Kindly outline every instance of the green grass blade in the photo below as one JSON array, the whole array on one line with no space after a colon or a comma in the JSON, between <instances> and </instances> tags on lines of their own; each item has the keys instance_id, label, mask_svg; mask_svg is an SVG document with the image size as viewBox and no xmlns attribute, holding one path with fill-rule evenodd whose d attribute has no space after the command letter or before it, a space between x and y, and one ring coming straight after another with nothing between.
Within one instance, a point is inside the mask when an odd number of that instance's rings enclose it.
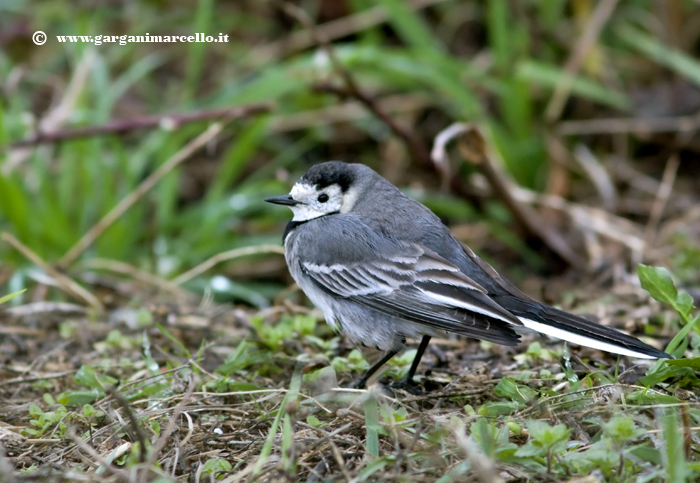
<instances>
[{"instance_id":1,"label":"green grass blade","mask_svg":"<svg viewBox=\"0 0 700 483\"><path fill-rule=\"evenodd\" d=\"M689 333L690 331L694 329L700 320L700 314L692 320L683 327L673 338L666 347L665 351L670 354L674 355L676 357L682 356L682 354L674 354L675 350L679 347L681 343Z\"/></svg>"},{"instance_id":2,"label":"green grass blade","mask_svg":"<svg viewBox=\"0 0 700 483\"><path fill-rule=\"evenodd\" d=\"M493 52L497 67L500 69L505 69L509 67L511 59L511 49L507 21L507 16L508 6L505 0L494 0L487 3L486 19L488 28L489 44Z\"/></svg>"},{"instance_id":3,"label":"green grass blade","mask_svg":"<svg viewBox=\"0 0 700 483\"><path fill-rule=\"evenodd\" d=\"M683 444L679 418L677 408L673 407L662 410L657 410L657 419L660 419L662 432L664 441L664 445L661 451L662 463L665 470L667 479L665 481L669 483L686 483L687 479L688 471Z\"/></svg>"},{"instance_id":4,"label":"green grass blade","mask_svg":"<svg viewBox=\"0 0 700 483\"><path fill-rule=\"evenodd\" d=\"M627 110L630 106L630 102L626 95L607 86L604 86L591 80L577 75L573 81L571 88L571 94L594 101L621 110ZM516 76L526 79L552 89L566 80L566 75L563 70L555 66L530 59L519 64L516 70Z\"/></svg>"},{"instance_id":5,"label":"green grass blade","mask_svg":"<svg viewBox=\"0 0 700 483\"><path fill-rule=\"evenodd\" d=\"M700 62L687 54L664 44L655 38L629 25L625 25L618 29L618 33L621 39L630 47L642 53L651 59L665 66L696 84L700 86Z\"/></svg>"},{"instance_id":6,"label":"green grass blade","mask_svg":"<svg viewBox=\"0 0 700 483\"><path fill-rule=\"evenodd\" d=\"M21 240L25 240L29 239L31 231L30 224L28 196L15 176L10 176L6 177L0 174L0 212L9 222L9 227L3 228L12 230Z\"/></svg>"},{"instance_id":7,"label":"green grass blade","mask_svg":"<svg viewBox=\"0 0 700 483\"><path fill-rule=\"evenodd\" d=\"M363 402L363 408L365 415L366 437L366 452L376 458L379 458L379 431L380 427L379 422L379 412L376 398L370 393Z\"/></svg>"},{"instance_id":8,"label":"green grass blade","mask_svg":"<svg viewBox=\"0 0 700 483\"><path fill-rule=\"evenodd\" d=\"M5 109L3 105L4 104L0 104L0 146L7 146L7 132L5 124Z\"/></svg>"},{"instance_id":9,"label":"green grass blade","mask_svg":"<svg viewBox=\"0 0 700 483\"><path fill-rule=\"evenodd\" d=\"M2 304L18 296L26 291L26 289L22 289L22 290L11 293L4 296L0 297L0 304Z\"/></svg>"},{"instance_id":10,"label":"green grass blade","mask_svg":"<svg viewBox=\"0 0 700 483\"><path fill-rule=\"evenodd\" d=\"M258 474L269 457L272 451L274 440L281 422L283 415L287 413L286 408L288 404L297 399L301 382L301 371L302 365L298 360L290 383L290 389L286 394L274 419L267 437L257 461L253 475Z\"/></svg>"},{"instance_id":11,"label":"green grass blade","mask_svg":"<svg viewBox=\"0 0 700 483\"><path fill-rule=\"evenodd\" d=\"M401 38L409 45L414 48L424 51L437 51L441 53L442 49L438 48L437 37L433 34L425 23L420 17L419 14L411 10L403 0L381 0L380 2L389 13L392 26L396 29Z\"/></svg>"},{"instance_id":12,"label":"green grass blade","mask_svg":"<svg viewBox=\"0 0 700 483\"><path fill-rule=\"evenodd\" d=\"M188 45L185 85L186 94L188 99L194 98L199 80L200 80L206 49L211 49L214 44L195 42ZM218 32L211 32L212 24L212 20L214 16L214 6L215 2L212 0L199 0L194 22L192 35L200 33L206 35L218 36Z\"/></svg>"},{"instance_id":13,"label":"green grass blade","mask_svg":"<svg viewBox=\"0 0 700 483\"><path fill-rule=\"evenodd\" d=\"M183 353L187 355L188 359L192 359L192 356L189 350L178 340L173 336L160 324L156 322L155 324L161 333L178 347L183 351Z\"/></svg>"},{"instance_id":14,"label":"green grass blade","mask_svg":"<svg viewBox=\"0 0 700 483\"><path fill-rule=\"evenodd\" d=\"M282 439L282 459L283 465L289 475L295 475L297 467L297 459L294 453L294 432L293 421L294 415L292 411L296 412L296 405L299 393L301 382L301 363L297 362L297 366L291 380L289 391L285 400L283 428Z\"/></svg>"}]
</instances>

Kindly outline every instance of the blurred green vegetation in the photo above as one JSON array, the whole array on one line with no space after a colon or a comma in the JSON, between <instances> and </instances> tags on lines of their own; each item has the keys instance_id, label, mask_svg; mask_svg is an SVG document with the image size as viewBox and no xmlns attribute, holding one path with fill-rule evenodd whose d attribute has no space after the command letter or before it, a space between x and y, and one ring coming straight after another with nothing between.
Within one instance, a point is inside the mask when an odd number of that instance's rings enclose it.
<instances>
[{"instance_id":1,"label":"blurred green vegetation","mask_svg":"<svg viewBox=\"0 0 700 483\"><path fill-rule=\"evenodd\" d=\"M202 450L199 475L222 478L247 466L254 480L263 466L283 468L285 480L309 473L308 434L323 442L333 434L348 462L326 478L375 481L422 480L461 481L491 467L523 480L566 480L593 472L605 481L695 481L700 470L697 458L699 340L697 302L700 267L697 176L697 113L700 109L700 11L696 0L604 0L298 0L293 2L331 43L334 54L359 88L428 151L439 131L454 122L478 123L509 175L522 187L598 209L602 204L586 169L575 164L575 146L586 145L615 186L620 203L607 227L622 230L610 255L628 270L638 262L641 284L662 307L638 296L631 303L613 290L608 297L622 299L601 312L645 323L646 335L677 334L665 348L680 359L656 364L636 384L627 382L635 368L533 343L514 357L489 345L444 346L424 380L452 392L449 397L400 400L338 391L330 400L338 409L316 395L356 378L370 365L369 359L301 307L282 306L285 268L282 258L268 249L237 264L220 264L186 280L186 288L262 308L255 316L234 309L218 318L208 311L204 325L183 304L152 309L145 294L114 290L139 299L131 316L69 318L44 327L25 316L3 345L4 417L29 438L61 438L29 443L17 454L65 454L71 427L88 442L99 429L106 440L127 441L130 436L112 421L109 386L117 384L122 397L138 411L138 426L157 437L178 421L182 447L196 428L198 442L241 433L254 449L224 453ZM152 274L171 282L211 257L242 247L278 246L289 212L263 203L264 197L283 194L312 163L335 159L366 163L430 207L484 256L507 253L494 264L518 272L514 259L542 268L541 254L525 243L504 203L485 194L476 169L452 153L453 168L467 188L450 186L373 112L337 92L348 86L304 25L277 1L54 1L0 0L0 228L45 261L43 269L2 238L0 242L0 303L63 298L72 290L53 291L57 273L47 273L105 216L214 121L163 122L157 127L16 147L16 143L44 132L61 132L159 116L171 117L267 102L271 109L226 123L222 134L168 173L90 244L76 261L59 268L100 296L102 287L90 273L97 260L128 263L137 278ZM55 36L228 34L227 43L60 43ZM98 476L112 466L134 469L144 445L132 439L96 463ZM679 169L661 214L656 215L668 158L678 155ZM416 351L392 359L385 376L398 380L405 375ZM653 132L654 121L684 118L696 127ZM626 119L626 127L613 135L605 123L576 130L574 123ZM189 426L172 407L205 408ZM16 459L21 472L38 472L40 459ZM633 242L653 240L637 259L626 251ZM39 29L48 35L47 43L37 47L30 38ZM296 432L313 428L325 431L305 433L304 448L294 443ZM235 412L223 413L211 397L218 397ZM603 251L615 244L607 239L591 248ZM41 377L64 368L66 377ZM578 225L571 237L590 236ZM360 446L342 441L360 435ZM195 375L189 390L182 383ZM615 170L627 165L626 177Z\"/></svg>"},{"instance_id":2,"label":"blurred green vegetation","mask_svg":"<svg viewBox=\"0 0 700 483\"><path fill-rule=\"evenodd\" d=\"M176 114L273 101L271 112L231 122L222 137L171 172L94 241L82 257L122 260L169 280L217 253L238 247L278 242L287 212L264 204L263 197L287 192L291 183L312 164L333 158L368 163L404 186L419 186L418 197L452 223L492 218L497 210L477 211L453 194L437 192L438 176L411 160L390 129L368 111L358 111L337 96L315 89L322 84L343 85L326 58L303 33L303 27L274 2L193 0L184 2L37 2L16 0L0 3L0 79L4 79L0 109L0 229L9 232L49 263L56 262L96 223L159 166L206 127L206 122L190 123L176 129L143 129L119 135L92 136L22 149L11 149L11 143L32 137L40 127L62 130L155 115ZM572 77L565 67L600 6L596 1L445 1L421 2L353 0L338 2L316 0L298 2L313 22L327 26L350 18L358 28L325 27L339 59L363 91L381 101L394 97L392 116L428 148L435 134L453 121L474 121L485 128L511 176L521 185L540 191L548 186L552 170L547 140L559 120L635 115L640 107L629 93L642 82L650 83L669 75L700 85L700 64L695 57L699 38L690 27L698 21L697 2L676 0L664 3L635 0L618 3ZM228 43L59 43L55 35L190 35L197 32L229 35ZM32 273L25 257L3 241L0 256L7 267L0 278L12 290L23 287ZM527 249L501 226L507 219L488 225L490 235L528 256ZM564 84L571 88L560 109L552 107L553 92ZM36 47L29 38L36 29L47 33L48 42ZM239 287L237 297L261 305ZM269 299L268 284L254 289ZM329 112L343 121L327 122ZM461 168L466 178L472 168Z\"/></svg>"},{"instance_id":3,"label":"blurred green vegetation","mask_svg":"<svg viewBox=\"0 0 700 483\"><path fill-rule=\"evenodd\" d=\"M97 238L80 258L122 260L169 280L210 257L238 247L277 243L288 212L263 204L263 197L283 193L310 164L332 158L364 162L390 177L452 224L482 221L489 235L536 266L541 260L509 228L509 212L495 199L476 206L453 192L439 189L438 175L415 161L390 129L368 110L352 110L349 101L323 91L324 84L342 85L342 78L302 24L277 3L238 2L231 5L202 0L172 5L150 2L128 5L106 3L97 9L88 4L14 2L1 5L3 31L16 33L1 38L0 67L4 81L0 106L0 230L9 232L50 264L58 262L95 224L183 146L206 128L207 121L117 134L90 136L20 149L12 145L46 129L57 131L155 115L176 115L269 101L272 110L228 123L224 136L169 173ZM694 57L700 35L689 27L700 17L691 1L672 1L665 7L639 0L611 6L607 18L601 3L587 0L563 1L488 2L369 0L330 2L318 0L297 3L313 23L332 40L334 53L362 91L380 101L398 98L392 116L407 125L424 146L429 146L435 134L452 121L472 121L484 128L510 175L522 186L544 192L552 178L552 153L547 141L562 120L639 115L641 108L634 94L641 81L654 85L670 75L700 85L700 63ZM211 271L189 282L188 288L202 292L210 290L260 308L269 304L281 287L268 279L237 281L234 276L212 276ZM56 35L183 35L199 32L230 37L228 43L58 43ZM7 267L0 273L0 282L12 291L23 287L38 274L26 256L3 241L0 254ZM681 232L672 237L673 253L669 260L681 280L697 283L698 250ZM572 76L566 73L587 35L599 29ZM49 35L46 45L33 45L28 34L40 28ZM281 326L268 329L275 344L287 336ZM583 139L595 147L608 142L592 136ZM625 141L640 147L645 141L629 135ZM328 112L335 112L342 121L326 122ZM562 86L571 90L558 105ZM348 28L337 25L349 19L356 23ZM462 165L461 174L469 176L473 169ZM676 16L665 18L659 14L673 10ZM245 276L255 279L254 269Z\"/></svg>"}]
</instances>

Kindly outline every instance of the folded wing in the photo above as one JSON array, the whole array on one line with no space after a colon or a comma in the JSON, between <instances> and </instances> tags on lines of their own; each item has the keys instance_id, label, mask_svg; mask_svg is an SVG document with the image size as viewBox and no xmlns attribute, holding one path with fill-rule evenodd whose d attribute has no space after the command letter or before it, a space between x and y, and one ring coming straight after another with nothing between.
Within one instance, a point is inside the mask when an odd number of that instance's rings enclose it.
<instances>
[{"instance_id":1,"label":"folded wing","mask_svg":"<svg viewBox=\"0 0 700 483\"><path fill-rule=\"evenodd\" d=\"M344 298L387 315L435 328L505 345L517 345L519 337L512 327L524 325L521 321L496 303L486 294L486 290L464 274L455 266L427 248L419 245L409 245L403 251L386 257L375 256L371 259L366 258L360 263L326 265L300 261L301 268L319 288L336 296Z\"/></svg>"}]
</instances>

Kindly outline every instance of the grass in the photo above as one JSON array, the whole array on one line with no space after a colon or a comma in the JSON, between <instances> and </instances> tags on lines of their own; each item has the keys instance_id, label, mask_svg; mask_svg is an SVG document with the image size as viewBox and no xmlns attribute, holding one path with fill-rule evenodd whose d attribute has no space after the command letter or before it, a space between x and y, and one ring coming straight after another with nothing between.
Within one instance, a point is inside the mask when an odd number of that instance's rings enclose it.
<instances>
[{"instance_id":1,"label":"grass","mask_svg":"<svg viewBox=\"0 0 700 483\"><path fill-rule=\"evenodd\" d=\"M475 119L490 124L507 166L518 181L528 186L542 186L541 174L545 166L545 148L531 127L536 125L532 96L527 94L536 84L554 86L560 79L556 65L531 58L527 46L517 39L528 37L527 24L518 24L504 2L494 2L485 13L496 59L492 69L477 68L471 60L450 55L441 39L423 19L402 2L381 2L390 14L389 24L405 44L402 48L388 47L377 41L339 44L340 58L363 84L374 85L377 92L423 93L458 119ZM185 51L183 88L159 90L153 74L177 67L176 57L182 55L178 47L153 45L102 46L90 50L86 44L59 45L52 39L45 47L58 53L55 61L36 74L39 78L55 72L70 72L70 66L81 65L83 74L71 76L74 96L63 95L63 103L52 110L57 117L74 126L107 123L119 109L118 100L127 95L147 99L148 113L184 112L215 106L232 106L261 101L275 101L275 118L336 103L330 96L309 96L309 87L326 75L309 52L245 71L255 52L230 66L236 71L232 79L223 72L207 72L215 76L194 95L194 86L203 75L203 55L213 58L242 50L242 39L222 51L223 45L189 44ZM256 243L255 238L222 227L238 225L243 216L259 216L268 211L260 203L259 193L283 192L287 187L270 181L270 174L281 167L292 166L294 159L284 155L296 142L290 137L271 134L269 117L231 128L237 142L224 144L215 154L220 160L208 190L199 201L178 207L178 179L185 175L180 168L170 173L149 192L148 198L124 214L97 240L87 255L146 263L161 275L170 276L197 260L228 248ZM60 143L50 165L44 160L51 147L31 151L23 166L33 172L32 184L20 169L0 177L0 207L10 227L27 244L50 260L61 256L93 224L202 127L190 125L175 131L158 130L143 134L127 144L114 137L99 137ZM52 33L84 35L113 30L108 17L119 12L109 8L94 12L81 9L67 17L52 9L49 26ZM25 138L30 128L21 122L23 112L31 111L31 92L20 89L3 108L2 137L10 141ZM212 12L212 2L199 1L191 24L186 23L179 8L165 15L174 30L228 30ZM572 93L618 107L624 106L620 96L614 101L612 90L577 76ZM141 20L154 8L144 6L125 14L132 33L157 29ZM499 111L488 115L474 92L484 89L494 94ZM329 141L319 125L309 125L309 134L319 142ZM235 186L240 210L229 210L230 186ZM269 160L249 181L250 167L263 157ZM193 220L203 220L200 232L183 229ZM4 248L4 255L15 263L22 262L15 252ZM4 71L9 75L13 66L11 58L5 58ZM253 14L244 10L238 22ZM275 28L262 24L261 32Z\"/></svg>"},{"instance_id":2,"label":"grass","mask_svg":"<svg viewBox=\"0 0 700 483\"><path fill-rule=\"evenodd\" d=\"M561 481L593 473L604 481L695 481L698 477L699 382L698 273L698 197L691 165L698 149L692 138L693 93L699 79L697 10L692 2L669 0L663 7L646 1L610 2L576 1L407 2L396 0L300 1L301 18L290 17L277 3L192 1L165 6L157 2L91 4L18 0L0 5L0 230L0 301L7 309L0 318L0 481L499 481ZM332 332L292 289L278 248L287 213L264 204L264 197L283 194L309 165L331 158L368 163L440 215L458 236L530 292L631 331L666 348L677 360L645 365L543 340L529 340L518 351L464 340L439 340L418 371L429 396L338 389L359 376L374 357ZM488 136L488 149L516 185L519 203L535 203L543 220L589 262L570 280L537 240L525 239L501 199L483 183L478 169L451 152L450 180L404 141L399 128L427 152L437 133L452 122L474 122ZM55 35L141 35L229 34L227 44L58 43ZM338 66L305 30L304 15L329 38ZM638 125L654 126L649 114L678 123L660 135L640 135ZM260 104L262 108L231 120L213 115L212 110ZM383 377L398 380L411 363L411 351L391 363ZM16 143L49 132L65 139L19 147ZM618 203L613 212L603 212L607 195L598 186L613 186ZM131 127L102 136L93 131L117 120ZM660 101L670 80L684 102ZM40 47L28 40L34 30L45 30L50 40ZM346 73L374 106L369 108L347 85ZM594 125L612 119L620 123L614 135ZM165 117L149 129L136 126L151 116ZM586 162L575 156L580 143L592 153ZM575 121L590 122L585 134L575 134ZM547 271L548 293L537 280ZM70 137L78 127L94 134Z\"/></svg>"},{"instance_id":3,"label":"grass","mask_svg":"<svg viewBox=\"0 0 700 483\"><path fill-rule=\"evenodd\" d=\"M474 342L436 341L448 363L440 365L434 354L422 368L433 366L422 384L434 390L428 395L389 394L378 386L366 391L336 389L359 375L368 367L362 354L348 346L312 313L291 316L272 312L251 326L229 321L237 310L205 305L191 313L171 314L167 331L153 311L142 311L132 323L117 320L97 325L84 319L49 327L35 350L21 359L37 357L55 338L64 341L53 349L60 363L42 371L28 369L3 384L2 428L7 455L19 464L24 478L42 479L59 476L80 482L102 474L118 481L169 481L192 474L224 481L335 479L402 481L406 478L444 482L487 477L549 481L597 471L607 481L635 481L640 477L670 481L691 481L700 473L693 436L700 421L694 370L700 355L697 337L691 332L687 359L638 367L592 351L534 342L519 356ZM664 270L647 267L645 275L650 292L662 298L675 288ZM73 371L65 349L81 330L81 340L96 350L79 354L82 365ZM408 356L386 374L399 379L411 364ZM632 384L624 374L644 369L648 375ZM206 325L187 322L197 316L209 319ZM466 366L458 359L466 354L473 360ZM20 372L19 361L4 370ZM495 376L493 371L510 366L505 373ZM164 439L168 427L177 437ZM23 397L11 396L18 387ZM663 371L662 380L651 379Z\"/></svg>"}]
</instances>

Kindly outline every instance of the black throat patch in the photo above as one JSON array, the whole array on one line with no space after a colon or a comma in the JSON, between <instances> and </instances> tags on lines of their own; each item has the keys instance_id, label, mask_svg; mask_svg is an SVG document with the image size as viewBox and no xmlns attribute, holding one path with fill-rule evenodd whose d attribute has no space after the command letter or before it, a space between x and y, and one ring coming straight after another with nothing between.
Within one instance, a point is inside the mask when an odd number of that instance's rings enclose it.
<instances>
[{"instance_id":1,"label":"black throat patch","mask_svg":"<svg viewBox=\"0 0 700 483\"><path fill-rule=\"evenodd\" d=\"M299 226L312 221L331 215L340 214L339 210L334 212L328 213L318 217L303 221L292 221L294 220L289 221L285 228L282 240L284 244L287 237L293 230Z\"/></svg>"}]
</instances>

